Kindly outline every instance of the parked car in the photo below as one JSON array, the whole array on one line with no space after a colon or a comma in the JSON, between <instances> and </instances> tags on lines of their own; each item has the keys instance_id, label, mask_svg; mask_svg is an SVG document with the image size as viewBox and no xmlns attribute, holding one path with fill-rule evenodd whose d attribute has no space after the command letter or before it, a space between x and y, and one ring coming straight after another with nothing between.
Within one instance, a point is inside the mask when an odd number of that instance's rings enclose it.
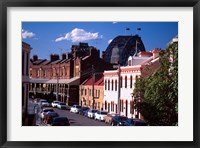
<instances>
[{"instance_id":1,"label":"parked car","mask_svg":"<svg viewBox=\"0 0 200 148\"><path fill-rule=\"evenodd\" d=\"M59 104L58 102L57 108L62 109L67 109L67 107L66 103L60 102Z\"/></svg>"},{"instance_id":2,"label":"parked car","mask_svg":"<svg viewBox=\"0 0 200 148\"><path fill-rule=\"evenodd\" d=\"M55 117L59 117L58 113L54 112L47 112L45 116L44 122L47 124L51 124L51 123Z\"/></svg>"},{"instance_id":3,"label":"parked car","mask_svg":"<svg viewBox=\"0 0 200 148\"><path fill-rule=\"evenodd\" d=\"M104 117L107 116L108 112L106 111L97 111L94 116L94 119L97 120L104 121Z\"/></svg>"},{"instance_id":4,"label":"parked car","mask_svg":"<svg viewBox=\"0 0 200 148\"><path fill-rule=\"evenodd\" d=\"M78 112L80 115L84 115L86 110L89 110L89 107L84 107L80 108Z\"/></svg>"},{"instance_id":5,"label":"parked car","mask_svg":"<svg viewBox=\"0 0 200 148\"><path fill-rule=\"evenodd\" d=\"M52 107L57 107L57 105L61 102L59 101L54 101L51 103Z\"/></svg>"},{"instance_id":6,"label":"parked car","mask_svg":"<svg viewBox=\"0 0 200 148\"><path fill-rule=\"evenodd\" d=\"M88 117L90 118L94 118L95 114L98 110L94 109L90 109L88 112Z\"/></svg>"},{"instance_id":7,"label":"parked car","mask_svg":"<svg viewBox=\"0 0 200 148\"><path fill-rule=\"evenodd\" d=\"M70 112L77 113L78 113L78 112L81 107L80 105L73 105L70 110Z\"/></svg>"},{"instance_id":8,"label":"parked car","mask_svg":"<svg viewBox=\"0 0 200 148\"><path fill-rule=\"evenodd\" d=\"M147 123L143 120L131 118L129 118L125 121L124 121L123 125L126 126L147 126Z\"/></svg>"},{"instance_id":9,"label":"parked car","mask_svg":"<svg viewBox=\"0 0 200 148\"><path fill-rule=\"evenodd\" d=\"M117 115L113 117L111 123L112 126L123 126L125 121L128 119L126 116L123 116Z\"/></svg>"},{"instance_id":10,"label":"parked car","mask_svg":"<svg viewBox=\"0 0 200 148\"><path fill-rule=\"evenodd\" d=\"M70 126L70 123L67 117L55 117L51 123L50 125L53 126Z\"/></svg>"},{"instance_id":11,"label":"parked car","mask_svg":"<svg viewBox=\"0 0 200 148\"><path fill-rule=\"evenodd\" d=\"M88 113L90 109L89 109L87 110L86 110L83 112L85 117L88 117Z\"/></svg>"},{"instance_id":12,"label":"parked car","mask_svg":"<svg viewBox=\"0 0 200 148\"><path fill-rule=\"evenodd\" d=\"M50 106L50 105L47 100L40 100L40 105L41 107L45 107L46 105L46 107Z\"/></svg>"},{"instance_id":13,"label":"parked car","mask_svg":"<svg viewBox=\"0 0 200 148\"><path fill-rule=\"evenodd\" d=\"M104 117L104 119L105 123L110 124L111 124L112 120L113 117L119 114L111 113L110 114L106 114L108 115Z\"/></svg>"},{"instance_id":14,"label":"parked car","mask_svg":"<svg viewBox=\"0 0 200 148\"><path fill-rule=\"evenodd\" d=\"M39 113L39 117L43 120L45 116L46 113L49 112L53 112L55 111L51 108L43 108Z\"/></svg>"}]
</instances>

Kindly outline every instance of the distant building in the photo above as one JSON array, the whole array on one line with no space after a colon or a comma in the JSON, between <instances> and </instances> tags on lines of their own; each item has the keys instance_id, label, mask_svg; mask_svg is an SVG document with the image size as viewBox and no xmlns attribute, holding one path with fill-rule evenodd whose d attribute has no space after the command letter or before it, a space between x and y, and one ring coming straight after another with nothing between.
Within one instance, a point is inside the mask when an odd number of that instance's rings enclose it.
<instances>
[{"instance_id":1,"label":"distant building","mask_svg":"<svg viewBox=\"0 0 200 148\"><path fill-rule=\"evenodd\" d=\"M29 59L30 61L29 57L32 47L28 44L24 42L22 42L22 123L24 126L26 116L28 112L28 107L29 95L28 91L29 93Z\"/></svg>"},{"instance_id":2,"label":"distant building","mask_svg":"<svg viewBox=\"0 0 200 148\"><path fill-rule=\"evenodd\" d=\"M92 46L90 46L86 43L80 43L77 45L72 45L71 52L66 54L62 54L62 58L60 60L59 55L55 54L50 54L50 60L42 59L38 59L38 55L33 55L33 59L31 59L30 74L31 81L30 88L30 94L36 97L41 98L48 99L52 101L56 99L60 101L65 102L70 105L77 104L79 103L79 85L87 79L91 75L92 69L92 64L95 70L93 72L102 72L112 68L111 64L106 62L99 57L99 50Z\"/></svg>"},{"instance_id":3,"label":"distant building","mask_svg":"<svg viewBox=\"0 0 200 148\"><path fill-rule=\"evenodd\" d=\"M145 66L148 64L153 72L157 69L158 69L159 65L158 61L159 59L158 54L160 50L156 49L155 50L148 52L142 52L138 53L138 55L134 57L130 56L128 59L128 66L121 66L120 69L107 71L104 71L104 110L106 110L111 113L118 113L118 112L122 115L129 117L138 118L142 119L142 117L138 111L134 109L134 98L132 94L135 86L135 81L137 77L150 75L152 73L148 73L144 71ZM120 111L118 111L118 105L120 105ZM117 102L119 98L120 102Z\"/></svg>"},{"instance_id":4,"label":"distant building","mask_svg":"<svg viewBox=\"0 0 200 148\"><path fill-rule=\"evenodd\" d=\"M138 53L144 51L145 53L145 48L140 36L136 35L134 36L118 36L112 40L112 41L108 46L103 56L105 61L114 64L121 64L119 65L123 66L127 65L127 61L129 56L132 56Z\"/></svg>"},{"instance_id":5,"label":"distant building","mask_svg":"<svg viewBox=\"0 0 200 148\"><path fill-rule=\"evenodd\" d=\"M98 74L94 76L94 109L102 110L103 108L104 89L104 79L103 74ZM79 91L80 96L79 105L84 106L88 106L86 107L92 108L93 103L92 88L92 77L91 77L86 80L86 81L81 84L79 88L80 92Z\"/></svg>"}]
</instances>

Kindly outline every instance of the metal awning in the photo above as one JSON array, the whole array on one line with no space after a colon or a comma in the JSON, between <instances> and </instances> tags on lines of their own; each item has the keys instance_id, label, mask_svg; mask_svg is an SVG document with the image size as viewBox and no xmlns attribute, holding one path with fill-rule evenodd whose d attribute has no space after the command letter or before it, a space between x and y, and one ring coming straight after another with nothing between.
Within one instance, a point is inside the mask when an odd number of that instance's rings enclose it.
<instances>
[{"instance_id":1,"label":"metal awning","mask_svg":"<svg viewBox=\"0 0 200 148\"><path fill-rule=\"evenodd\" d=\"M73 77L75 78L67 79L58 79L58 83L61 84L77 85L81 84L80 83L80 78L78 77ZM57 79L30 79L30 81L28 82L33 83L39 83L52 84L56 84L57 83Z\"/></svg>"}]
</instances>

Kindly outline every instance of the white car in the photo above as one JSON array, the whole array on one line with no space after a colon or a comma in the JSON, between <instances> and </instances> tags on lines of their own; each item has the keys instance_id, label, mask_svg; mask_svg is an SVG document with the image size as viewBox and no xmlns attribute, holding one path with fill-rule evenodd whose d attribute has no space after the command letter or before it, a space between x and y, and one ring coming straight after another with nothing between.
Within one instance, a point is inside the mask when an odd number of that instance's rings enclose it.
<instances>
[{"instance_id":1,"label":"white car","mask_svg":"<svg viewBox=\"0 0 200 148\"><path fill-rule=\"evenodd\" d=\"M78 113L78 112L81 107L80 105L73 105L70 110L70 112L77 113Z\"/></svg>"},{"instance_id":2,"label":"white car","mask_svg":"<svg viewBox=\"0 0 200 148\"><path fill-rule=\"evenodd\" d=\"M108 112L106 111L97 111L95 114L95 115L94 119L97 120L104 121L104 117L107 116Z\"/></svg>"},{"instance_id":3,"label":"white car","mask_svg":"<svg viewBox=\"0 0 200 148\"><path fill-rule=\"evenodd\" d=\"M57 107L57 105L61 102L57 101L54 101L51 103L52 107Z\"/></svg>"},{"instance_id":4,"label":"white car","mask_svg":"<svg viewBox=\"0 0 200 148\"><path fill-rule=\"evenodd\" d=\"M88 117L90 118L94 118L95 114L98 110L92 109L88 111Z\"/></svg>"},{"instance_id":5,"label":"white car","mask_svg":"<svg viewBox=\"0 0 200 148\"><path fill-rule=\"evenodd\" d=\"M44 99L40 100L39 104L43 107L44 106L50 106L47 100L42 100Z\"/></svg>"},{"instance_id":6,"label":"white car","mask_svg":"<svg viewBox=\"0 0 200 148\"><path fill-rule=\"evenodd\" d=\"M46 113L49 112L53 112L55 111L51 108L45 108L41 110L38 115L39 115L39 116L43 121L44 118Z\"/></svg>"},{"instance_id":7,"label":"white car","mask_svg":"<svg viewBox=\"0 0 200 148\"><path fill-rule=\"evenodd\" d=\"M66 103L60 102L57 104L57 108L62 109L67 109L67 107Z\"/></svg>"}]
</instances>

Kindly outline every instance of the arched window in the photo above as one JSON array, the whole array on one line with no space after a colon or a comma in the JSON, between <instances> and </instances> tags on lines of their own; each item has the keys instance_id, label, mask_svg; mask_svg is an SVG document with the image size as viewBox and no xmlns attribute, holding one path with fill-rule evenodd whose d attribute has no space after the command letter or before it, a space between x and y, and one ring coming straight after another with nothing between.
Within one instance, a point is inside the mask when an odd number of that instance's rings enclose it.
<instances>
[{"instance_id":1,"label":"arched window","mask_svg":"<svg viewBox=\"0 0 200 148\"><path fill-rule=\"evenodd\" d=\"M123 80L122 75L120 78L120 86L122 89Z\"/></svg>"},{"instance_id":2,"label":"arched window","mask_svg":"<svg viewBox=\"0 0 200 148\"><path fill-rule=\"evenodd\" d=\"M117 80L115 80L115 91L117 91Z\"/></svg>"},{"instance_id":3,"label":"arched window","mask_svg":"<svg viewBox=\"0 0 200 148\"><path fill-rule=\"evenodd\" d=\"M125 88L127 88L127 76L125 76Z\"/></svg>"},{"instance_id":4,"label":"arched window","mask_svg":"<svg viewBox=\"0 0 200 148\"><path fill-rule=\"evenodd\" d=\"M110 90L110 80L108 80L108 90Z\"/></svg>"},{"instance_id":5,"label":"arched window","mask_svg":"<svg viewBox=\"0 0 200 148\"><path fill-rule=\"evenodd\" d=\"M132 74L130 77L130 88L132 88Z\"/></svg>"},{"instance_id":6,"label":"arched window","mask_svg":"<svg viewBox=\"0 0 200 148\"><path fill-rule=\"evenodd\" d=\"M112 79L111 89L113 92L113 86L114 88L113 84L114 86L113 82L114 83Z\"/></svg>"},{"instance_id":7,"label":"arched window","mask_svg":"<svg viewBox=\"0 0 200 148\"><path fill-rule=\"evenodd\" d=\"M105 110L107 110L107 101L105 101Z\"/></svg>"},{"instance_id":8,"label":"arched window","mask_svg":"<svg viewBox=\"0 0 200 148\"><path fill-rule=\"evenodd\" d=\"M107 80L105 80L105 90L107 90Z\"/></svg>"}]
</instances>

